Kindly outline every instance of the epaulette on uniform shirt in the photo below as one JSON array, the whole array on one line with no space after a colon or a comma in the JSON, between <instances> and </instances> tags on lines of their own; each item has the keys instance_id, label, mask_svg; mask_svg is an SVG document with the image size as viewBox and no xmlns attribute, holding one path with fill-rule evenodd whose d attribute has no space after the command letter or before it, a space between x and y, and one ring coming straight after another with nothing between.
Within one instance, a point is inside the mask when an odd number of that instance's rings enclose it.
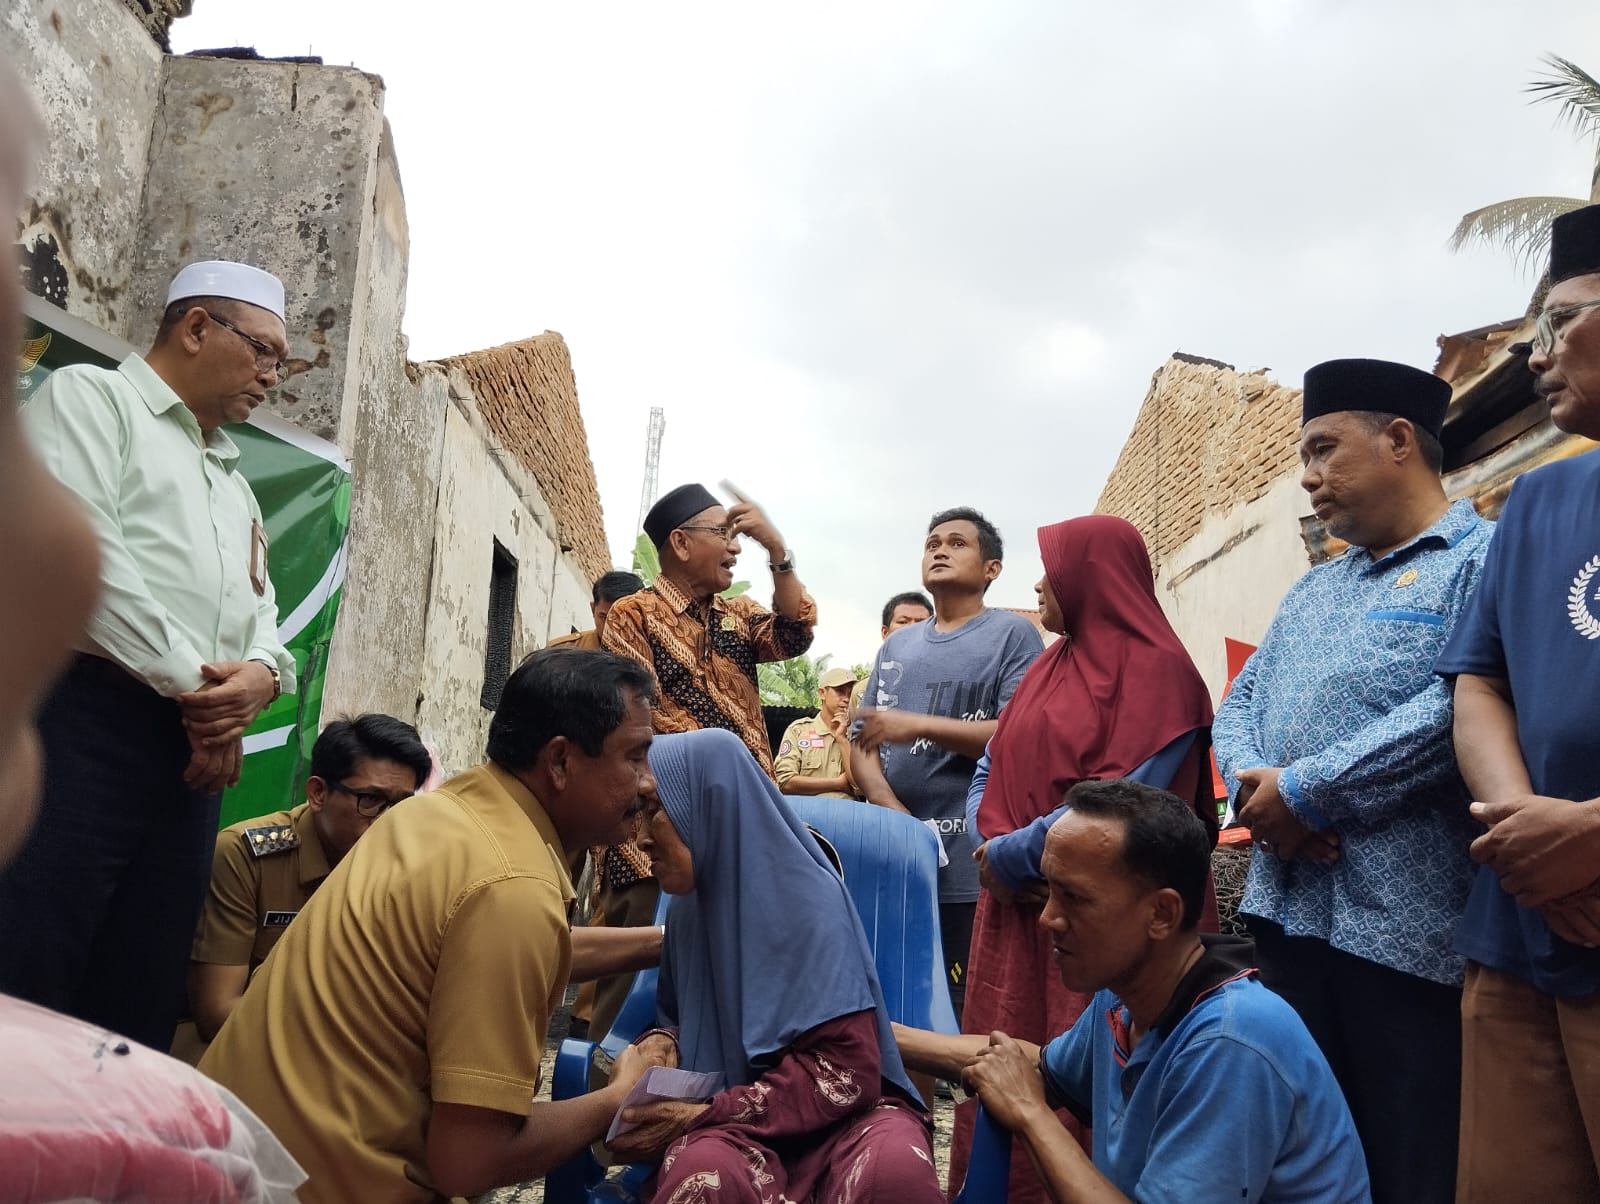
<instances>
[{"instance_id":1,"label":"epaulette on uniform shirt","mask_svg":"<svg viewBox=\"0 0 1600 1204\"><path fill-rule=\"evenodd\" d=\"M245 829L243 833L246 845L253 856L261 857L295 849L299 846L300 840L292 824L281 824Z\"/></svg>"}]
</instances>

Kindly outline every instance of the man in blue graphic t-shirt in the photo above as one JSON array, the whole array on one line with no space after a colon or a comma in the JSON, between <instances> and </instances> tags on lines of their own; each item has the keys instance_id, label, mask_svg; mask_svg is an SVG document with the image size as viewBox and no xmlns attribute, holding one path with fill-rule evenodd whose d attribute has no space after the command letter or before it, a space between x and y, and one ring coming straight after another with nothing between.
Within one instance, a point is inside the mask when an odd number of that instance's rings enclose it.
<instances>
[{"instance_id":1,"label":"man in blue graphic t-shirt","mask_svg":"<svg viewBox=\"0 0 1600 1204\"><path fill-rule=\"evenodd\" d=\"M890 633L881 648L868 681L851 753L851 774L868 802L911 814L937 828L948 862L939 873L941 935L953 1001L959 1014L979 882L966 822L965 799L978 760L997 727L998 716L1043 645L1037 630L1024 616L984 606L985 591L1002 570L1003 544L997 529L976 510L960 507L933 515L924 544L921 579L935 603L934 617Z\"/></svg>"},{"instance_id":2,"label":"man in blue graphic t-shirt","mask_svg":"<svg viewBox=\"0 0 1600 1204\"><path fill-rule=\"evenodd\" d=\"M1455 943L1468 960L1463 1006L1463 1073L1457 1204L1507 1200L1600 1200L1600 819L1600 456L1592 453L1544 466L1518 479L1506 503L1473 600L1436 667L1455 682L1454 742L1475 818L1488 828L1471 847L1480 868ZM1558 218L1552 227L1550 289L1538 320L1529 364L1559 430L1600 439L1600 204Z\"/></svg>"}]
</instances>

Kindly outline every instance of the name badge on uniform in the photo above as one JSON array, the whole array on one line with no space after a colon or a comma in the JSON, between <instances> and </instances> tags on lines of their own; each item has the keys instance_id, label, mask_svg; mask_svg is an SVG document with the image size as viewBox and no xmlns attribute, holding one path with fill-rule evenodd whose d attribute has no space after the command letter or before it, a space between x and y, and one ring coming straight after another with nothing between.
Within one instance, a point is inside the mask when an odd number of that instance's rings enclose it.
<instances>
[{"instance_id":1,"label":"name badge on uniform","mask_svg":"<svg viewBox=\"0 0 1600 1204\"><path fill-rule=\"evenodd\" d=\"M287 927L297 914L298 910L277 910L264 913L261 928L266 929L277 929Z\"/></svg>"},{"instance_id":2,"label":"name badge on uniform","mask_svg":"<svg viewBox=\"0 0 1600 1204\"><path fill-rule=\"evenodd\" d=\"M264 526L259 520L253 520L251 526L251 543L249 571L252 586L257 596L263 596L266 590L268 539Z\"/></svg>"}]
</instances>

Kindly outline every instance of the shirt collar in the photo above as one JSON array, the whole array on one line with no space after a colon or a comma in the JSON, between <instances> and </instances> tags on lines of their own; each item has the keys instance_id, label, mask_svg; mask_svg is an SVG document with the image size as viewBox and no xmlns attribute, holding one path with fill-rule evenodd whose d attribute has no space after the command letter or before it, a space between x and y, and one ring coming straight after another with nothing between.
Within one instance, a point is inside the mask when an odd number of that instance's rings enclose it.
<instances>
[{"instance_id":1,"label":"shirt collar","mask_svg":"<svg viewBox=\"0 0 1600 1204\"><path fill-rule=\"evenodd\" d=\"M665 575L659 575L653 582L651 587L662 600L677 614L683 614L695 603ZM711 608L718 611L725 609L721 595L712 595Z\"/></svg>"},{"instance_id":2,"label":"shirt collar","mask_svg":"<svg viewBox=\"0 0 1600 1204\"><path fill-rule=\"evenodd\" d=\"M225 468L232 469L240 457L239 448L223 430L218 429L205 436L194 417L181 398L137 353L128 356L118 367L119 372L141 397L154 416L170 415L198 445L212 452Z\"/></svg>"},{"instance_id":3,"label":"shirt collar","mask_svg":"<svg viewBox=\"0 0 1600 1204\"><path fill-rule=\"evenodd\" d=\"M570 877L569 868L559 834L544 808L532 791L509 771L494 762L484 762L484 768L495 783L527 816L547 846L558 869L558 884L562 892L563 903L570 903L576 896Z\"/></svg>"},{"instance_id":4,"label":"shirt collar","mask_svg":"<svg viewBox=\"0 0 1600 1204\"><path fill-rule=\"evenodd\" d=\"M303 803L291 810L290 819L299 840L300 855L298 859L299 880L302 886L318 883L327 877L331 870L323 845L315 827L314 816L308 803Z\"/></svg>"},{"instance_id":5,"label":"shirt collar","mask_svg":"<svg viewBox=\"0 0 1600 1204\"><path fill-rule=\"evenodd\" d=\"M1398 559L1407 557L1428 543L1450 548L1454 547L1484 521L1477 513L1471 501L1467 499L1461 499L1451 504L1439 520L1409 541L1380 559L1372 558L1369 550L1365 568L1388 568Z\"/></svg>"},{"instance_id":6,"label":"shirt collar","mask_svg":"<svg viewBox=\"0 0 1600 1204\"><path fill-rule=\"evenodd\" d=\"M1237 979L1258 976L1258 971L1254 965L1254 943L1247 939L1222 935L1201 934L1202 955L1179 982L1166 1008L1156 1022L1154 1028L1165 1039L1200 1002L1222 986Z\"/></svg>"}]
</instances>

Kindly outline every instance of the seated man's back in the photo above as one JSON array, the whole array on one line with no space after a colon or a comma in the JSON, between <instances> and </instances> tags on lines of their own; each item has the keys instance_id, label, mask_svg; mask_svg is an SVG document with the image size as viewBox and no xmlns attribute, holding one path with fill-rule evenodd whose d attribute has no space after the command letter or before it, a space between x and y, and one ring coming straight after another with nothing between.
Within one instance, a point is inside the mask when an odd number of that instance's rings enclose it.
<instances>
[{"instance_id":1,"label":"seated man's back","mask_svg":"<svg viewBox=\"0 0 1600 1204\"><path fill-rule=\"evenodd\" d=\"M433 1100L469 1105L526 1116L536 1091L545 1032L567 982L570 954L565 907L573 892L560 860L558 833L529 790L499 766L484 764L382 816L322 886L279 943L201 1063L201 1069L236 1092L266 1121L311 1176L302 1198L309 1201L432 1200L425 1153L425 1124Z\"/></svg>"},{"instance_id":2,"label":"seated man's back","mask_svg":"<svg viewBox=\"0 0 1600 1204\"><path fill-rule=\"evenodd\" d=\"M1124 1193L1135 1201L1249 1201L1336 1204L1369 1200L1364 1156L1344 1097L1321 1053L1294 1009L1256 980L1250 941L1204 936L1205 953L1180 984L1169 1007L1149 1033L1130 1043L1128 1011L1110 990L1102 990L1072 1029L1046 1046L1041 1061L1048 1096L1093 1127L1093 1163Z\"/></svg>"}]
</instances>

